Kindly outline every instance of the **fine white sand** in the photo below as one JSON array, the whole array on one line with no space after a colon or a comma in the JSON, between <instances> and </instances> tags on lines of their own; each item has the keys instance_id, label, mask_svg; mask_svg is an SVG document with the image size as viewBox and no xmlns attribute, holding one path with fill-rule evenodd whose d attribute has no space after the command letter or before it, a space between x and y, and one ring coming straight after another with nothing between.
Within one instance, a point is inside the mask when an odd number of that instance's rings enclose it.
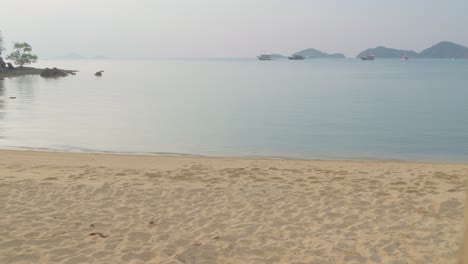
<instances>
[{"instance_id":1,"label":"fine white sand","mask_svg":"<svg viewBox=\"0 0 468 264\"><path fill-rule=\"evenodd\" d=\"M161 157L14 151L0 151L0 263L286 263L456 263L463 235L464 183L468 173L468 165L393 162L269 160L247 159L171 157Z\"/></svg>"}]
</instances>

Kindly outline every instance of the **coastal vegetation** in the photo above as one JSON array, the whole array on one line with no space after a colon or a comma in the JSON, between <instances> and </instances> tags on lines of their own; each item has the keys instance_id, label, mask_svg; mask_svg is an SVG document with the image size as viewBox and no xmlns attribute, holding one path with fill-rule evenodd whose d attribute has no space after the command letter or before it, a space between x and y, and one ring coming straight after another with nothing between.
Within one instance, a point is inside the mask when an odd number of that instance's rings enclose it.
<instances>
[{"instance_id":1,"label":"coastal vegetation","mask_svg":"<svg viewBox=\"0 0 468 264\"><path fill-rule=\"evenodd\" d=\"M1 30L0 33L0 55L4 49L3 42L3 38Z\"/></svg>"},{"instance_id":2,"label":"coastal vegetation","mask_svg":"<svg viewBox=\"0 0 468 264\"><path fill-rule=\"evenodd\" d=\"M32 48L28 43L24 42L15 42L13 48L16 50L6 57L7 59L12 60L18 65L22 67L27 64L36 63L38 59L38 55L32 54Z\"/></svg>"},{"instance_id":3,"label":"coastal vegetation","mask_svg":"<svg viewBox=\"0 0 468 264\"><path fill-rule=\"evenodd\" d=\"M10 60L20 67L15 68L11 63L4 62L2 57L0 57L0 79L7 77L14 77L28 75L39 75L46 78L53 77L64 77L70 75L75 75L76 71L72 70L64 70L55 68L49 69L50 68L42 69L30 67L23 67L26 65L37 62L38 56L32 53L32 49L31 45L25 42L15 42L13 47L14 51L5 58L8 60ZM0 53L5 50L3 45L4 41L0 30Z\"/></svg>"}]
</instances>

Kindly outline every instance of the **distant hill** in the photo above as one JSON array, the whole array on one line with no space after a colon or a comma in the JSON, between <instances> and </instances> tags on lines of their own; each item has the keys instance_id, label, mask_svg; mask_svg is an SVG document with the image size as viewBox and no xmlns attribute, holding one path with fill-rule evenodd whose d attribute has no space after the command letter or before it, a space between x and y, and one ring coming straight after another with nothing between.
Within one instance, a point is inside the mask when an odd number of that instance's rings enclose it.
<instances>
[{"instance_id":1,"label":"distant hill","mask_svg":"<svg viewBox=\"0 0 468 264\"><path fill-rule=\"evenodd\" d=\"M377 58L401 58L404 54L410 58L438 58L442 59L445 58L449 59L453 58L464 59L468 59L468 48L458 44L452 42L444 41L426 49L419 53L409 50L399 50L380 46L376 48L367 49L358 54L356 58L363 57L369 55L373 55Z\"/></svg>"},{"instance_id":2,"label":"distant hill","mask_svg":"<svg viewBox=\"0 0 468 264\"><path fill-rule=\"evenodd\" d=\"M424 50L418 54L418 58L453 58L468 59L468 48L464 46L452 42L444 41L438 43L431 47Z\"/></svg>"},{"instance_id":3,"label":"distant hill","mask_svg":"<svg viewBox=\"0 0 468 264\"><path fill-rule=\"evenodd\" d=\"M389 48L387 48L383 46L379 46L379 47L367 49L363 51L357 55L357 58L364 57L369 55L373 55L377 58L400 58L405 55L410 58L414 58L418 56L418 53L414 51L408 50L400 50Z\"/></svg>"},{"instance_id":4,"label":"distant hill","mask_svg":"<svg viewBox=\"0 0 468 264\"><path fill-rule=\"evenodd\" d=\"M292 55L298 55L302 56L307 59L326 58L345 58L344 54L339 53L335 54L328 54L315 49L309 48L295 53Z\"/></svg>"},{"instance_id":5,"label":"distant hill","mask_svg":"<svg viewBox=\"0 0 468 264\"><path fill-rule=\"evenodd\" d=\"M77 53L69 53L61 56L52 57L52 59L69 60L79 60L84 59L86 58Z\"/></svg>"},{"instance_id":6,"label":"distant hill","mask_svg":"<svg viewBox=\"0 0 468 264\"><path fill-rule=\"evenodd\" d=\"M105 56L99 55L94 57L91 59L98 60L109 60L110 58Z\"/></svg>"},{"instance_id":7,"label":"distant hill","mask_svg":"<svg viewBox=\"0 0 468 264\"><path fill-rule=\"evenodd\" d=\"M67 60L85 60L89 59L100 60L105 60L110 59L110 58L100 55L92 57L86 57L81 55L77 53L70 53L60 56L51 57L50 59Z\"/></svg>"},{"instance_id":8,"label":"distant hill","mask_svg":"<svg viewBox=\"0 0 468 264\"><path fill-rule=\"evenodd\" d=\"M272 53L274 54L269 54L269 56L273 59L284 59L288 57L280 54Z\"/></svg>"}]
</instances>

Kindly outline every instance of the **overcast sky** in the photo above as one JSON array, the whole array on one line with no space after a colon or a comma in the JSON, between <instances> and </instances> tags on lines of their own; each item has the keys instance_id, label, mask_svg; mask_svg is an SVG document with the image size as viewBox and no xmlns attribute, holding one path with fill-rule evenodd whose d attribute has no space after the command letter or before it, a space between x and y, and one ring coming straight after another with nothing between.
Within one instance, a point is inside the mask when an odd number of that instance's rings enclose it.
<instances>
[{"instance_id":1,"label":"overcast sky","mask_svg":"<svg viewBox=\"0 0 468 264\"><path fill-rule=\"evenodd\" d=\"M26 41L32 45L34 51L42 57L51 57L74 52L87 56L103 55L116 58L155 58L252 57L261 52L289 54L305 48L315 48L329 53L340 52L352 58L361 50L381 45L394 48L421 50L443 40L453 41L468 47L468 0L269 0L59 0L1 0L0 27L8 49L13 41Z\"/></svg>"}]
</instances>

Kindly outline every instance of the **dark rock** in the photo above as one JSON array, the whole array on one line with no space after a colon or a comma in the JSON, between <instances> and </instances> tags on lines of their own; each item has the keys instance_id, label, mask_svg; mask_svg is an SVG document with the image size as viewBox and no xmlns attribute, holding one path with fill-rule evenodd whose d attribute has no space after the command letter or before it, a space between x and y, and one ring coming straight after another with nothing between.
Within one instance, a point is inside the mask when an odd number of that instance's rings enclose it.
<instances>
[{"instance_id":1,"label":"dark rock","mask_svg":"<svg viewBox=\"0 0 468 264\"><path fill-rule=\"evenodd\" d=\"M96 72L95 75L96 76L102 76L102 72L105 72L101 70L101 71Z\"/></svg>"},{"instance_id":2,"label":"dark rock","mask_svg":"<svg viewBox=\"0 0 468 264\"><path fill-rule=\"evenodd\" d=\"M59 69L55 68L51 69L47 68L43 70L40 75L45 78L58 77L64 77L68 76L68 73L66 71Z\"/></svg>"},{"instance_id":3,"label":"dark rock","mask_svg":"<svg viewBox=\"0 0 468 264\"><path fill-rule=\"evenodd\" d=\"M9 69L15 69L15 68L11 63L7 63Z\"/></svg>"},{"instance_id":4,"label":"dark rock","mask_svg":"<svg viewBox=\"0 0 468 264\"><path fill-rule=\"evenodd\" d=\"M0 68L6 68L6 64L7 65L4 61L2 57L0 57Z\"/></svg>"}]
</instances>

